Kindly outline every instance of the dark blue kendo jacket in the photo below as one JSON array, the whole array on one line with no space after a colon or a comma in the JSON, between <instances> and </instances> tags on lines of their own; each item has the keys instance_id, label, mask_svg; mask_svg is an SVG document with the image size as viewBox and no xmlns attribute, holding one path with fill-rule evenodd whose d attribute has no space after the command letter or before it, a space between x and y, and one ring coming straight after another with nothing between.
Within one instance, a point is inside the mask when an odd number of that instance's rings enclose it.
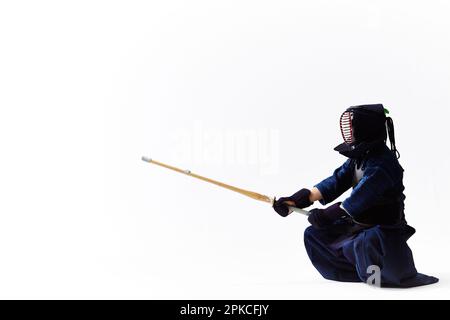
<instances>
[{"instance_id":1,"label":"dark blue kendo jacket","mask_svg":"<svg viewBox=\"0 0 450 320\"><path fill-rule=\"evenodd\" d=\"M343 201L342 206L353 219L354 221L366 224L377 225L392 225L404 222L404 202L403 169L392 151L385 145L378 150L370 152L366 158L362 161L361 167L363 171L362 179L355 183L355 174L356 160L352 159L347 160L343 165L334 171L333 175L316 185L322 194L323 198L320 202L325 205L333 201L343 194L344 192L353 187L353 191L349 197Z\"/></svg>"}]
</instances>

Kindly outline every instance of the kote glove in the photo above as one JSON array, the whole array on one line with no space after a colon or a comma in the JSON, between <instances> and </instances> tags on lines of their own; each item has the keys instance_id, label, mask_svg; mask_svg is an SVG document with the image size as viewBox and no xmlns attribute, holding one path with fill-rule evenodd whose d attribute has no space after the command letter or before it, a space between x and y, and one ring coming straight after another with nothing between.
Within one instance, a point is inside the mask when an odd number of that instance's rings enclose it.
<instances>
[{"instance_id":1,"label":"kote glove","mask_svg":"<svg viewBox=\"0 0 450 320\"><path fill-rule=\"evenodd\" d=\"M323 228L332 224L337 220L343 217L349 217L345 210L341 209L341 201L328 207L324 209L314 209L310 211L310 215L308 216L308 220L314 228L318 229Z\"/></svg>"},{"instance_id":2,"label":"kote glove","mask_svg":"<svg viewBox=\"0 0 450 320\"><path fill-rule=\"evenodd\" d=\"M284 202L286 201L290 201L294 202L295 206L296 207L302 209L312 205L312 203L309 199L311 192L310 190L304 188L289 197L283 197L275 201L274 202L273 207L276 212L283 217L285 217L289 214L289 210L288 205Z\"/></svg>"}]
</instances>

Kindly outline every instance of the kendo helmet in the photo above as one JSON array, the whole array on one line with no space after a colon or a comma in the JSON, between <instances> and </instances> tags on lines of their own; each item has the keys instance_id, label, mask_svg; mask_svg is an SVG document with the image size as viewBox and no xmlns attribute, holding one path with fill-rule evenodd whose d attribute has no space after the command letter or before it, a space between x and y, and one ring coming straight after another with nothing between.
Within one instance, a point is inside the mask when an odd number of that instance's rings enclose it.
<instances>
[{"instance_id":1,"label":"kendo helmet","mask_svg":"<svg viewBox=\"0 0 450 320\"><path fill-rule=\"evenodd\" d=\"M358 157L378 146L386 143L388 135L391 143L391 149L399 159L399 154L396 148L395 142L393 122L391 118L386 116L389 112L382 104L372 104L368 105L353 106L344 111L340 118L340 127L344 143L336 147L335 150L349 157Z\"/></svg>"}]
</instances>

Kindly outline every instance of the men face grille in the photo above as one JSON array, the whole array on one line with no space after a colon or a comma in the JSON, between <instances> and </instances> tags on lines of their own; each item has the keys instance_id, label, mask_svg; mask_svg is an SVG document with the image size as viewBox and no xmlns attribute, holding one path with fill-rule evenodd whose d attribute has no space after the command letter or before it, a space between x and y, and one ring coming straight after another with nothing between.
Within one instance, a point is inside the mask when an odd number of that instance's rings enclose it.
<instances>
[{"instance_id":1,"label":"men face grille","mask_svg":"<svg viewBox=\"0 0 450 320\"><path fill-rule=\"evenodd\" d=\"M353 117L353 112L349 111L345 111L341 116L340 121L340 126L342 135L345 143L350 144L354 142L354 135L352 123Z\"/></svg>"}]
</instances>

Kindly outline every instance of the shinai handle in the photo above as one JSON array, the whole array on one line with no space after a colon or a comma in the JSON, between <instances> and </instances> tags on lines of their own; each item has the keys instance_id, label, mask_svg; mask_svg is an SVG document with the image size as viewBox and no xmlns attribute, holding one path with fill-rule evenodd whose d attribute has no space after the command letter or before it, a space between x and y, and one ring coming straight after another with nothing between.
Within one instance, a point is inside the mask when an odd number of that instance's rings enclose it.
<instances>
[{"instance_id":1,"label":"shinai handle","mask_svg":"<svg viewBox=\"0 0 450 320\"><path fill-rule=\"evenodd\" d=\"M294 212L295 212L308 216L310 215L310 212L306 210L290 206L288 208Z\"/></svg>"}]
</instances>

